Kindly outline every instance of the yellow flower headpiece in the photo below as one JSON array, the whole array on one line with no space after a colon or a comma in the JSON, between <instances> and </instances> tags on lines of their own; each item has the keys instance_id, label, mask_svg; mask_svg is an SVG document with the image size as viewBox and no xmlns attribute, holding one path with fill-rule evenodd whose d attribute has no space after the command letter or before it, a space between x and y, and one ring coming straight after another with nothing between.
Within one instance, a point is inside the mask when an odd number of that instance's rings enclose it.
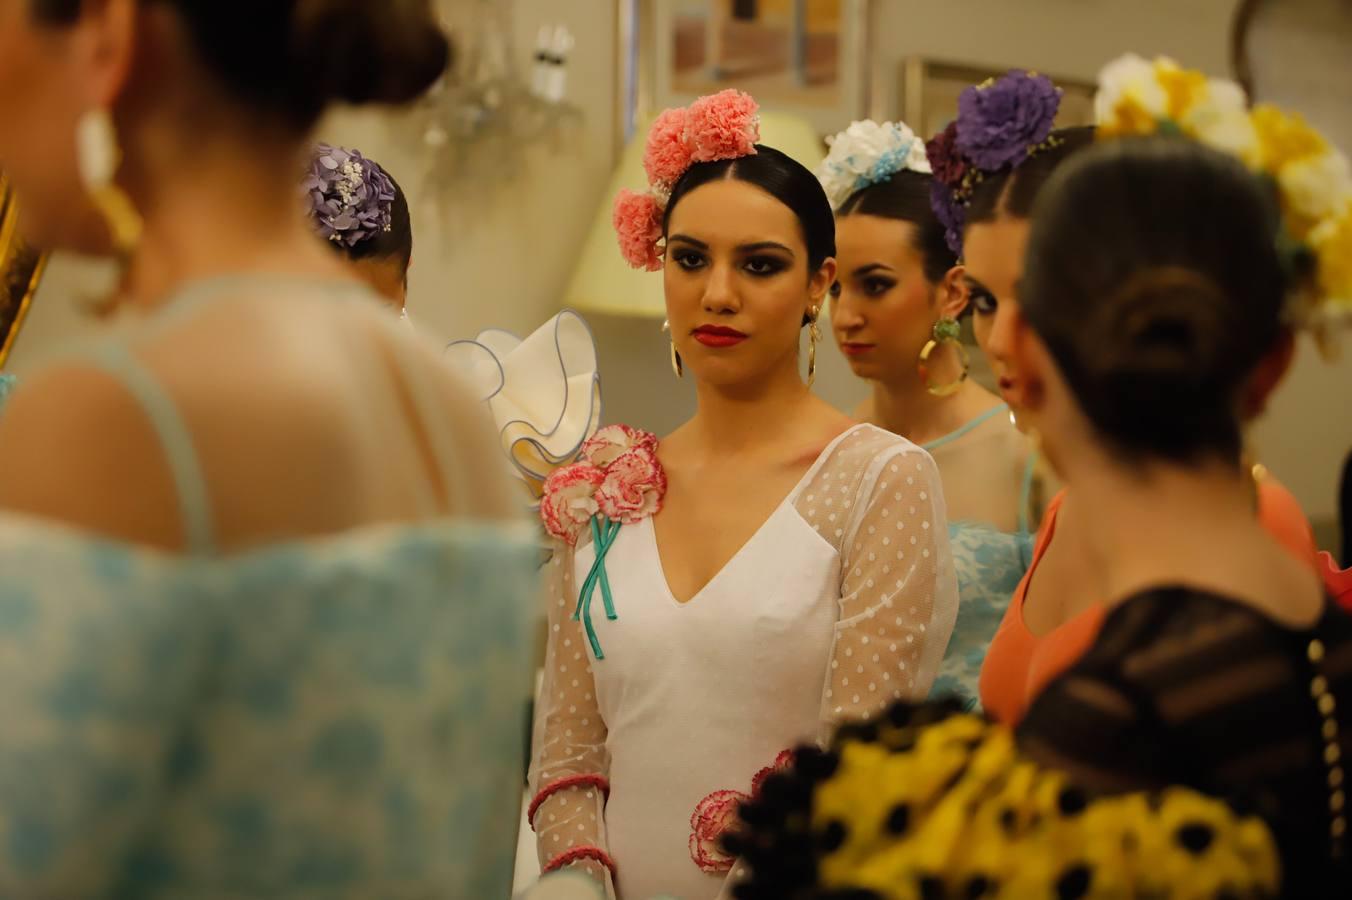
<instances>
[{"instance_id":1,"label":"yellow flower headpiece","mask_svg":"<svg viewBox=\"0 0 1352 900\"><path fill-rule=\"evenodd\" d=\"M1249 110L1244 92L1237 84L1188 70L1164 56L1149 61L1131 53L1108 64L1100 73L1096 107L1099 139L1166 133L1180 134L1237 157L1276 188L1282 215L1281 248L1296 278L1290 306L1292 324L1311 328L1325 350L1332 326L1352 320L1352 168L1345 156L1299 116L1265 104Z\"/></svg>"}]
</instances>

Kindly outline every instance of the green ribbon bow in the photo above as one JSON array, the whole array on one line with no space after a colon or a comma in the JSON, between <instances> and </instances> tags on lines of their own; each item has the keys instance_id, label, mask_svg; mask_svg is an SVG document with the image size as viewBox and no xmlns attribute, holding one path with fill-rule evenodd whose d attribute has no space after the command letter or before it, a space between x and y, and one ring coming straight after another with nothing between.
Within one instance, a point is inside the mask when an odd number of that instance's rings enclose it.
<instances>
[{"instance_id":1,"label":"green ribbon bow","mask_svg":"<svg viewBox=\"0 0 1352 900\"><path fill-rule=\"evenodd\" d=\"M614 621L618 618L614 608L613 597L604 562L606 556L622 528L622 523L604 518L599 514L592 517L590 525L595 553L595 559L580 591L576 608L572 616L573 621L581 620L594 655L598 661L605 659L591 619L591 604L596 588L599 584L607 620Z\"/></svg>"}]
</instances>

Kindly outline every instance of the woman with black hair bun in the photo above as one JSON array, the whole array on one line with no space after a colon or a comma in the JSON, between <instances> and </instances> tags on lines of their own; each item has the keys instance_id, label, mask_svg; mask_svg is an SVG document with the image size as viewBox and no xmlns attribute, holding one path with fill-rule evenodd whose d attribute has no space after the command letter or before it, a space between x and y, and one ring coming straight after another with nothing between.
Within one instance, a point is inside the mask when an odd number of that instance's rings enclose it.
<instances>
[{"instance_id":1,"label":"woman with black hair bun","mask_svg":"<svg viewBox=\"0 0 1352 900\"><path fill-rule=\"evenodd\" d=\"M696 900L718 896L734 864L718 843L738 805L792 745L826 735L833 724L874 715L894 699L925 697L933 681L958 609L941 488L932 460L918 446L874 426L855 424L811 393L819 321L836 270L833 211L813 173L773 148L759 145L757 109L750 97L730 91L663 114L648 137L649 194L622 193L614 213L622 251L633 266L664 273L672 376L694 380L696 416L663 440L622 426L606 427L582 451L582 462L556 471L546 484L541 514L558 542L550 573L548 653L537 715L530 815L544 871L581 868L633 900L665 894ZM803 331L809 338L805 380L800 351Z\"/></svg>"},{"instance_id":2,"label":"woman with black hair bun","mask_svg":"<svg viewBox=\"0 0 1352 900\"><path fill-rule=\"evenodd\" d=\"M296 193L318 118L333 102L400 103L417 99L446 69L450 47L427 0L3 0L0 10L0 152L35 246L109 258L121 271L111 327L35 369L14 391L0 425L0 794L0 894L18 897L214 900L225 898L505 897L510 892L536 604L534 531L519 521L495 437L476 398L446 371L439 352L402 327L344 261L319 242Z\"/></svg>"},{"instance_id":3,"label":"woman with black hair bun","mask_svg":"<svg viewBox=\"0 0 1352 900\"><path fill-rule=\"evenodd\" d=\"M409 203L403 190L386 169L357 151L321 143L316 145L302 187L308 201L311 220L318 235L336 251L351 262L354 270L382 300L402 315L406 315L408 275L412 257L413 239Z\"/></svg>"},{"instance_id":4,"label":"woman with black hair bun","mask_svg":"<svg viewBox=\"0 0 1352 900\"><path fill-rule=\"evenodd\" d=\"M1021 423L1038 434L1050 464L1094 514L1079 526L1095 593L1106 598L1104 619L1087 652L1044 687L1017 729L962 714L952 704L898 705L868 724L840 729L830 751L798 751L785 774L767 779L727 844L751 872L734 897L868 898L983 897L1333 898L1346 896L1349 877L1346 761L1352 749L1352 619L1328 597L1308 558L1296 558L1254 513L1252 477L1241 461L1242 423L1276 386L1287 368L1292 329L1311 327L1328 336L1352 315L1352 173L1345 157L1301 121L1269 106L1247 111L1240 95L1170 61L1127 58L1107 67L1101 82L1099 142L1061 165L1037 196L1015 308L1005 311L1009 356L1022 388Z\"/></svg>"},{"instance_id":5,"label":"woman with black hair bun","mask_svg":"<svg viewBox=\"0 0 1352 900\"><path fill-rule=\"evenodd\" d=\"M1352 748L1352 620L1329 599L1308 554L1297 557L1254 512L1254 486L1242 456L1244 422L1261 411L1291 362L1293 330L1308 326L1326 334L1352 310L1352 284L1345 261L1352 246L1352 179L1346 158L1298 118L1264 105L1248 111L1238 90L1162 60L1127 57L1107 66L1101 79L1099 143L1059 169L1035 204L1024 273L1010 327L1009 358L1023 385L1021 421L1041 435L1044 452L1076 500L1095 513L1079 521L1079 547L1094 596L1105 597L1102 623L1090 649L1036 697L1017 732L1024 750L1095 790L1114 791L1164 784L1184 785L1218 797L1244 796L1272 829L1281 858L1285 896L1342 897L1349 879L1344 757ZM1195 86L1186 98L1161 99L1181 79Z\"/></svg>"},{"instance_id":6,"label":"woman with black hair bun","mask_svg":"<svg viewBox=\"0 0 1352 900\"><path fill-rule=\"evenodd\" d=\"M1020 306L1018 287L1024 277L1024 258L1035 202L1054 173L1094 143L1094 127L1054 128L1061 92L1047 77L1017 70L962 94L957 120L928 144L928 156L936 176L933 198L935 212L945 224L950 246L962 255L976 338L996 375L1000 393L1018 416L1027 401L1028 387L1011 358L1011 323ZM1049 500L1025 573L990 644L979 681L982 706L999 720L1015 725L1042 688L1087 649L1102 623L1106 602L1093 587L1096 576L1079 544L1080 522L1097 514L1080 506L1072 492L1063 490ZM1296 500L1274 479L1254 468L1254 502L1257 518L1299 558L1314 562L1313 536ZM1259 405L1243 411L1246 422L1262 412Z\"/></svg>"}]
</instances>

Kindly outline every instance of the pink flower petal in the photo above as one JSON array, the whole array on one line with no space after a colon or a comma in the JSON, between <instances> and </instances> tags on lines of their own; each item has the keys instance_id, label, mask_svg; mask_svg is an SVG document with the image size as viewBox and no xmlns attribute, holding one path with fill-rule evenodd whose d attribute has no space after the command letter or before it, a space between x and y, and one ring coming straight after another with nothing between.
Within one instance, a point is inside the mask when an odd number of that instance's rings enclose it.
<instances>
[{"instance_id":1,"label":"pink flower petal","mask_svg":"<svg viewBox=\"0 0 1352 900\"><path fill-rule=\"evenodd\" d=\"M591 519L600 509L595 495L606 477L601 470L587 463L577 463L554 470L545 482L540 507L541 519L548 533L574 547L579 537Z\"/></svg>"},{"instance_id":2,"label":"pink flower petal","mask_svg":"<svg viewBox=\"0 0 1352 900\"><path fill-rule=\"evenodd\" d=\"M700 98L689 109L686 127L686 140L693 149L692 158L694 162L707 162L738 158L756 154L755 146L761 136L757 102L749 95L731 88L713 95Z\"/></svg>"},{"instance_id":3,"label":"pink flower petal","mask_svg":"<svg viewBox=\"0 0 1352 900\"><path fill-rule=\"evenodd\" d=\"M616 231L622 256L633 268L656 272L662 268L662 257L659 247L662 237L662 210L656 198L650 194L641 194L628 190L622 190L616 199L613 210L612 223Z\"/></svg>"},{"instance_id":4,"label":"pink flower petal","mask_svg":"<svg viewBox=\"0 0 1352 900\"><path fill-rule=\"evenodd\" d=\"M645 147L643 164L651 185L662 186L668 191L690 166L692 161L692 149L686 140L685 134L689 111L683 108L667 109L657 118L649 133Z\"/></svg>"}]
</instances>

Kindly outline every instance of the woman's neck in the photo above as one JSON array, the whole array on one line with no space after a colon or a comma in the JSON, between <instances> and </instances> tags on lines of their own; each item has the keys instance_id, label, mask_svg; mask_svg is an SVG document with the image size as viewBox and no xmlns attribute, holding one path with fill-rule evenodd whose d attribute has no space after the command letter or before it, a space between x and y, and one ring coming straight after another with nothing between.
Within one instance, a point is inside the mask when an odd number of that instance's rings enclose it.
<instances>
[{"instance_id":1,"label":"woman's neck","mask_svg":"<svg viewBox=\"0 0 1352 900\"><path fill-rule=\"evenodd\" d=\"M177 152L173 139L145 139L142 171L155 171L153 180L128 173L129 190L144 220L143 234L124 274L120 302L146 310L156 308L185 283L230 272L257 272L332 278L351 277L339 258L317 241L298 200L299 164L294 147L282 142L248 147L233 141L204 140L188 155Z\"/></svg>"},{"instance_id":2,"label":"woman's neck","mask_svg":"<svg viewBox=\"0 0 1352 900\"><path fill-rule=\"evenodd\" d=\"M687 427L689 436L703 451L716 455L744 453L780 446L802 431L804 412L818 402L798 374L796 357L790 357L788 362L754 383L729 387L697 383L697 410Z\"/></svg>"},{"instance_id":3,"label":"woman's neck","mask_svg":"<svg viewBox=\"0 0 1352 900\"><path fill-rule=\"evenodd\" d=\"M865 405L863 419L921 445L934 441L952 433L980 414L998 406L999 399L975 383L968 381L954 394L942 397L931 394L918 378L906 378L890 382L874 381L871 399Z\"/></svg>"},{"instance_id":4,"label":"woman's neck","mask_svg":"<svg viewBox=\"0 0 1352 900\"><path fill-rule=\"evenodd\" d=\"M1159 462L1140 467L1127 467L1102 452L1080 452L1066 468L1067 506L1073 506L1073 521L1058 522L1058 535L1063 525L1074 524L1076 545L1098 582L1095 593L1113 603L1152 587L1185 584L1230 595L1261 593L1285 576L1283 563L1292 562L1263 529L1254 508L1251 475L1246 468L1220 462L1188 466Z\"/></svg>"}]
</instances>

